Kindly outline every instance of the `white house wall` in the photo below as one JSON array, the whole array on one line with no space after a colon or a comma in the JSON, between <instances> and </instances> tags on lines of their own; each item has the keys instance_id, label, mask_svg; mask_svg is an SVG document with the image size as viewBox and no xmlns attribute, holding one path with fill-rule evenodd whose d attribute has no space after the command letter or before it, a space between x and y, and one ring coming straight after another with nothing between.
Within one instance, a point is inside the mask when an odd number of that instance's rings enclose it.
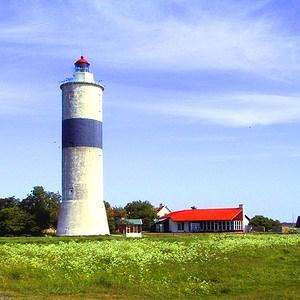
<instances>
[{"instance_id":1,"label":"white house wall","mask_svg":"<svg viewBox=\"0 0 300 300\"><path fill-rule=\"evenodd\" d=\"M182 231L178 231L177 223L180 223L178 222L173 222L170 218L169 223L169 230L172 232L189 232L189 222L184 222L184 230Z\"/></svg>"},{"instance_id":2,"label":"white house wall","mask_svg":"<svg viewBox=\"0 0 300 300\"><path fill-rule=\"evenodd\" d=\"M160 218L167 214L171 212L170 210L165 207L164 207L160 209L157 214L159 218Z\"/></svg>"}]
</instances>

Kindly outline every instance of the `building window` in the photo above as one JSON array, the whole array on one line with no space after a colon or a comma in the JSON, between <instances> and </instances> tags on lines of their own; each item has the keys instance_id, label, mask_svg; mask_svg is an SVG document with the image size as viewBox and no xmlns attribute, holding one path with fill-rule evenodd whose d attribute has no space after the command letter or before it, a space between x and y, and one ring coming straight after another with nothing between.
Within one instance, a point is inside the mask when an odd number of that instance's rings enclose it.
<instances>
[{"instance_id":1,"label":"building window","mask_svg":"<svg viewBox=\"0 0 300 300\"><path fill-rule=\"evenodd\" d=\"M212 227L213 231L219 231L220 229L220 228L219 224L220 226L219 222L215 222L211 225L213 225L213 229Z\"/></svg>"},{"instance_id":2,"label":"building window","mask_svg":"<svg viewBox=\"0 0 300 300\"><path fill-rule=\"evenodd\" d=\"M177 230L180 231L184 231L184 222L177 222Z\"/></svg>"},{"instance_id":3,"label":"building window","mask_svg":"<svg viewBox=\"0 0 300 300\"><path fill-rule=\"evenodd\" d=\"M164 224L160 223L158 224L156 224L156 232L164 232Z\"/></svg>"},{"instance_id":4,"label":"building window","mask_svg":"<svg viewBox=\"0 0 300 300\"><path fill-rule=\"evenodd\" d=\"M209 220L207 223L207 231L210 231L211 229L211 222Z\"/></svg>"},{"instance_id":5,"label":"building window","mask_svg":"<svg viewBox=\"0 0 300 300\"><path fill-rule=\"evenodd\" d=\"M200 222L200 231L203 231L204 229L204 222Z\"/></svg>"},{"instance_id":6,"label":"building window","mask_svg":"<svg viewBox=\"0 0 300 300\"><path fill-rule=\"evenodd\" d=\"M238 230L242 230L243 229L242 222L243 221L236 221L236 229Z\"/></svg>"},{"instance_id":7,"label":"building window","mask_svg":"<svg viewBox=\"0 0 300 300\"><path fill-rule=\"evenodd\" d=\"M156 226L156 232L160 232L160 225L162 224L156 224L155 228Z\"/></svg>"},{"instance_id":8,"label":"building window","mask_svg":"<svg viewBox=\"0 0 300 300\"><path fill-rule=\"evenodd\" d=\"M201 227L200 224L202 223L191 223L190 225L192 233L193 232L197 232L201 231Z\"/></svg>"}]
</instances>

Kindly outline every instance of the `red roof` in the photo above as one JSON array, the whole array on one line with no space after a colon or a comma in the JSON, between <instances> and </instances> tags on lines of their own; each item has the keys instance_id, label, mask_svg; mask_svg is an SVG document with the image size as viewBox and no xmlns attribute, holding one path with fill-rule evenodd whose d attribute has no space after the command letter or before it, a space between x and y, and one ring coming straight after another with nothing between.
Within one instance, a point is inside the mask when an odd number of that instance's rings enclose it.
<instances>
[{"instance_id":1,"label":"red roof","mask_svg":"<svg viewBox=\"0 0 300 300\"><path fill-rule=\"evenodd\" d=\"M217 209L190 209L172 212L162 217L163 218L169 218L173 221L177 222L180 221L222 221L241 220L243 219L243 215L242 208L221 208Z\"/></svg>"},{"instance_id":2,"label":"red roof","mask_svg":"<svg viewBox=\"0 0 300 300\"><path fill-rule=\"evenodd\" d=\"M80 65L85 64L90 65L90 64L82 55L75 63L75 65Z\"/></svg>"}]
</instances>

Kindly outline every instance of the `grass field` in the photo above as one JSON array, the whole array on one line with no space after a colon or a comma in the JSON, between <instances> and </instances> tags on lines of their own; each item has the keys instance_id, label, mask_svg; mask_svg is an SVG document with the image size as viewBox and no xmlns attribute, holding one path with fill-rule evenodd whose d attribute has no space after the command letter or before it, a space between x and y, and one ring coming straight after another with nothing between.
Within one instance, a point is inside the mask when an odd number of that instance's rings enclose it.
<instances>
[{"instance_id":1,"label":"grass field","mask_svg":"<svg viewBox=\"0 0 300 300\"><path fill-rule=\"evenodd\" d=\"M140 240L128 240L121 237L91 238L57 238L53 237L33 238L0 238L0 300L19 299L56 299L60 300L73 299L184 299L204 299L279 300L300 299L300 235L274 235L212 234L210 235L148 235Z\"/></svg>"}]
</instances>

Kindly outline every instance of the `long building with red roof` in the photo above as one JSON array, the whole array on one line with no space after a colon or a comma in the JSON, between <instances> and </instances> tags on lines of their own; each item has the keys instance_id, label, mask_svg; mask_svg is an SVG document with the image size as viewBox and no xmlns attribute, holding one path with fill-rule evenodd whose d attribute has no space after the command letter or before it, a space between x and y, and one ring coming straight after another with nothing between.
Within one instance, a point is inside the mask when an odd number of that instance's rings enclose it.
<instances>
[{"instance_id":1,"label":"long building with red roof","mask_svg":"<svg viewBox=\"0 0 300 300\"><path fill-rule=\"evenodd\" d=\"M203 209L197 209L195 208L182 210L171 212L160 218L156 224L156 231L159 232L243 232L248 224L249 218L245 214L243 205L242 204L235 208L225 208Z\"/></svg>"}]
</instances>

